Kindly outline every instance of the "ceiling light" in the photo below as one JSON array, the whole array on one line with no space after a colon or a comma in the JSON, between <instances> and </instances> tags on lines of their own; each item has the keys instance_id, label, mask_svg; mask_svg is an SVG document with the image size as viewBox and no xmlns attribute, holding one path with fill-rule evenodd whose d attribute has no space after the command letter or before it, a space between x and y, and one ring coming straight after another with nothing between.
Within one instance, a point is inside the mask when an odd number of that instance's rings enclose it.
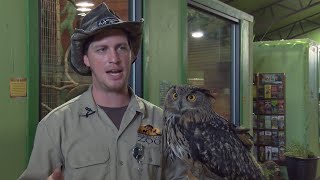
<instances>
[{"instance_id":1,"label":"ceiling light","mask_svg":"<svg viewBox=\"0 0 320 180\"><path fill-rule=\"evenodd\" d=\"M195 32L193 32L192 35L192 37L196 38L200 38L203 37L203 32L199 31Z\"/></svg>"},{"instance_id":2,"label":"ceiling light","mask_svg":"<svg viewBox=\"0 0 320 180\"><path fill-rule=\"evenodd\" d=\"M92 7L95 5L93 3L85 2L80 2L76 4L76 6L81 7Z\"/></svg>"}]
</instances>

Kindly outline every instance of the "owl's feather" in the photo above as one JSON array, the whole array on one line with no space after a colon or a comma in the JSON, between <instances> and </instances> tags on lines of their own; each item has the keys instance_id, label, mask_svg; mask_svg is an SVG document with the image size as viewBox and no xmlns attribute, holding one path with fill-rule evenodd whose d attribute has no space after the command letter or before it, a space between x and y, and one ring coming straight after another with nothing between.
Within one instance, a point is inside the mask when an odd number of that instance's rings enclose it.
<instances>
[{"instance_id":1,"label":"owl's feather","mask_svg":"<svg viewBox=\"0 0 320 180\"><path fill-rule=\"evenodd\" d=\"M234 128L228 121L214 112L212 107L211 98L208 91L202 89L189 86L175 86L169 90L166 98L164 111L165 129L169 149L172 159L176 157L182 160L189 166L192 173L197 177L203 176L214 179L264 179L262 170L239 137Z\"/></svg>"}]
</instances>

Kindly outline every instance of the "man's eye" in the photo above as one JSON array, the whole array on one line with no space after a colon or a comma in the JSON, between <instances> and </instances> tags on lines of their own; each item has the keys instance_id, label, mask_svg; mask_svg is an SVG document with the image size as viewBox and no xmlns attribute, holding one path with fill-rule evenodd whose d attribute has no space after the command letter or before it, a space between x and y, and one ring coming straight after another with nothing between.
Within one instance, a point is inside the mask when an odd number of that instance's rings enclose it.
<instances>
[{"instance_id":1,"label":"man's eye","mask_svg":"<svg viewBox=\"0 0 320 180\"><path fill-rule=\"evenodd\" d=\"M99 52L103 52L107 49L105 48L100 48L96 50Z\"/></svg>"},{"instance_id":2,"label":"man's eye","mask_svg":"<svg viewBox=\"0 0 320 180\"><path fill-rule=\"evenodd\" d=\"M122 45L121 47L120 45L118 49L122 51L126 51L129 50L128 46Z\"/></svg>"}]
</instances>

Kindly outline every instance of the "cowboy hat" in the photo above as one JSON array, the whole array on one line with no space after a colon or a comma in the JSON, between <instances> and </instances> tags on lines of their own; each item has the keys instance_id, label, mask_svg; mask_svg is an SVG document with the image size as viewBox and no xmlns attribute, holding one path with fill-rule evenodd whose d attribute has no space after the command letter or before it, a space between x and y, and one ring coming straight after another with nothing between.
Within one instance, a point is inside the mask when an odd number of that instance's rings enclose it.
<instances>
[{"instance_id":1,"label":"cowboy hat","mask_svg":"<svg viewBox=\"0 0 320 180\"><path fill-rule=\"evenodd\" d=\"M78 73L82 75L87 76L91 75L91 69L85 65L83 61L84 49L84 45L89 37L91 37L102 31L115 28L124 30L127 34L129 43L133 54L132 59L132 63L134 62L137 56L138 52L140 48L141 41L143 28L143 19L139 22L125 21L121 20L111 9L109 9L105 3L102 3L89 12L82 20L79 28L76 28L71 38L70 61L71 67Z\"/></svg>"}]
</instances>

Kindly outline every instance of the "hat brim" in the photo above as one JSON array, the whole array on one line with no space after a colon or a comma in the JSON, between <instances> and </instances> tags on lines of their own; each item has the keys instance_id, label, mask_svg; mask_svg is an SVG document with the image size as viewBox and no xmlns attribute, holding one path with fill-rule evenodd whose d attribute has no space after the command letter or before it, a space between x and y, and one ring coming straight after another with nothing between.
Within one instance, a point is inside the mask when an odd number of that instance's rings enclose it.
<instances>
[{"instance_id":1,"label":"hat brim","mask_svg":"<svg viewBox=\"0 0 320 180\"><path fill-rule=\"evenodd\" d=\"M69 54L70 61L69 61L71 66L75 71L81 75L86 76L90 76L91 72L90 68L85 65L83 59L84 54L83 49L84 44L88 38L101 32L110 29L121 29L125 31L128 35L128 41L130 42L130 46L132 51L132 60L131 58L132 63L134 62L138 54L141 45L143 20L141 22L137 22L123 21L116 24L108 25L106 25L90 32L79 29L76 29L74 33L71 38L70 56Z\"/></svg>"}]
</instances>

